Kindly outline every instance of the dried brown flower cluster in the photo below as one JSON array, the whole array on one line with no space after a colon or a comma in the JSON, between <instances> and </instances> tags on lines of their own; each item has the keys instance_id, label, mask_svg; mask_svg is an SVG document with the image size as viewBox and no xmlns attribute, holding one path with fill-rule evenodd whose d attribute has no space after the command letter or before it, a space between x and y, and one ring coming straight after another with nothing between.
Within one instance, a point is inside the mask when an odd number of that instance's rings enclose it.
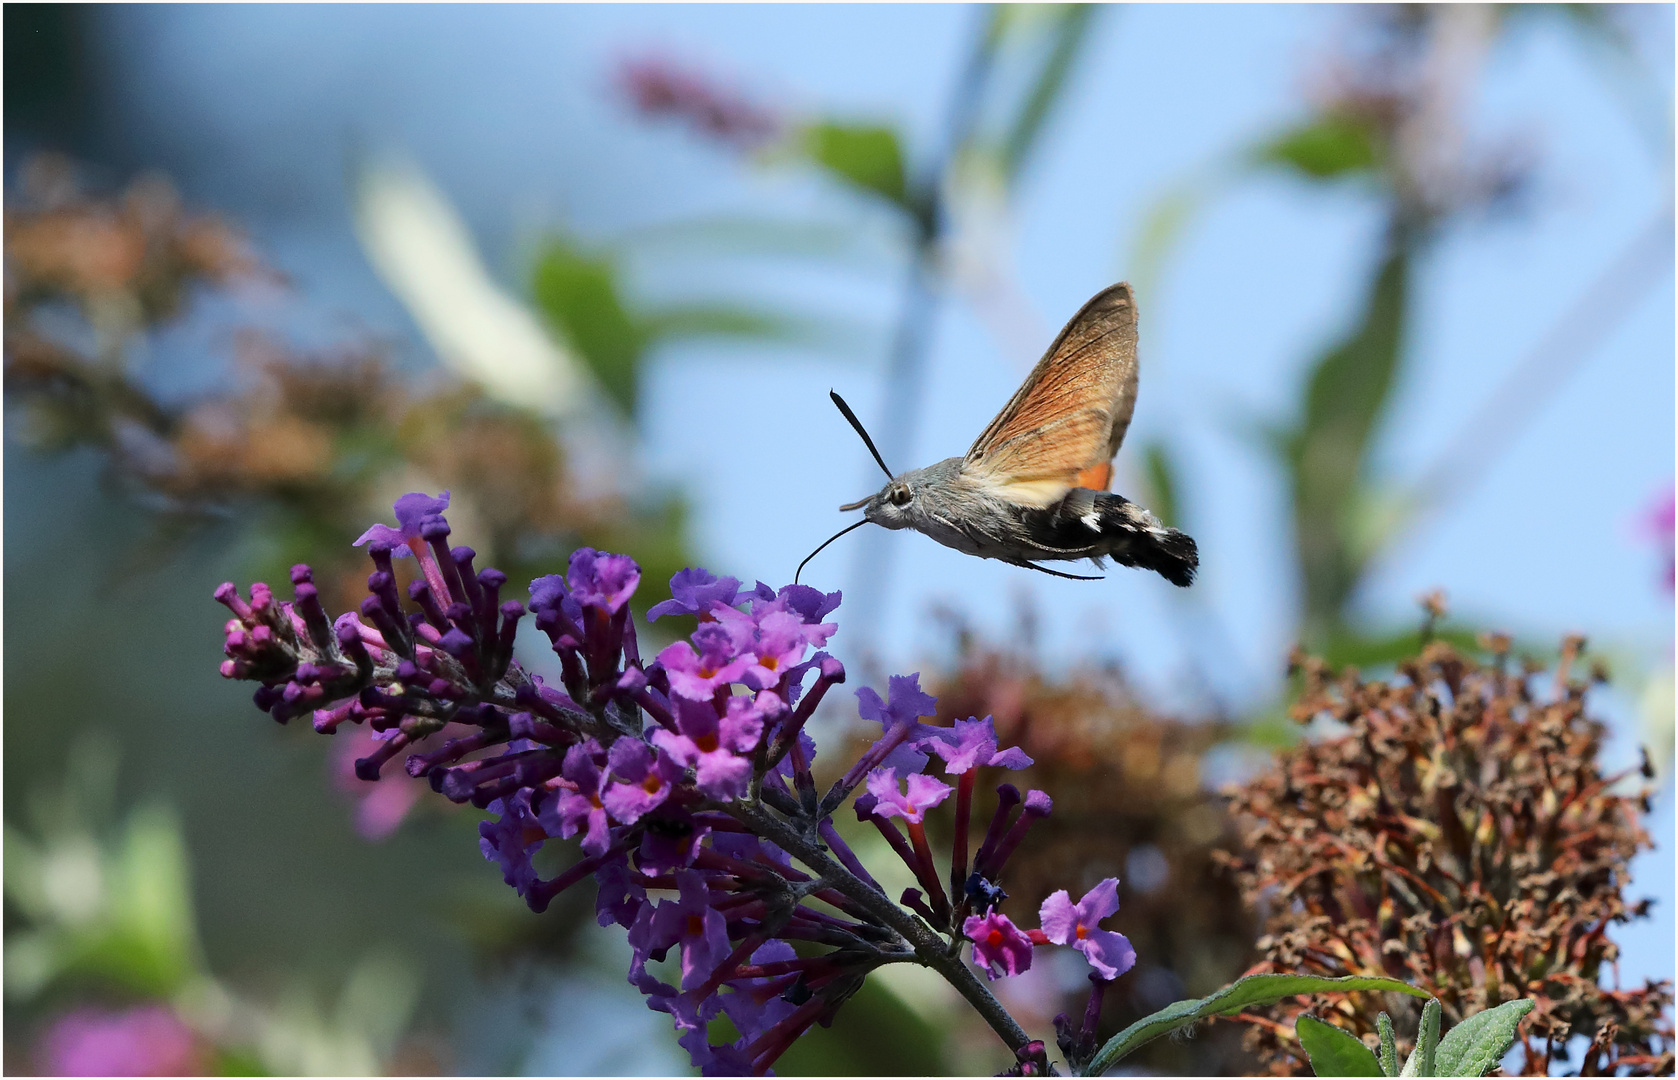
<instances>
[{"instance_id":1,"label":"dried brown flower cluster","mask_svg":"<svg viewBox=\"0 0 1678 1080\"><path fill-rule=\"evenodd\" d=\"M56 448L92 442L144 468L170 424L168 412L131 380L127 351L138 335L178 314L192 288L278 279L255 260L237 231L213 216L186 213L168 182L155 178L139 179L118 199L98 199L82 193L68 162L46 155L24 166L21 189L5 209L4 344L7 399L27 398L32 406L27 434L36 444Z\"/></svg>"},{"instance_id":2,"label":"dried brown flower cluster","mask_svg":"<svg viewBox=\"0 0 1678 1080\"><path fill-rule=\"evenodd\" d=\"M150 332L185 313L192 291L281 279L258 262L235 230L215 217L187 213L165 180L142 178L113 200L82 194L66 161L49 157L33 161L5 218L5 385L8 406L21 407L24 438L46 451L90 445L106 453L114 474L183 524L213 512L283 507L286 530L266 557L282 564L313 556L328 600L353 602L362 592L356 554L340 542L343 533L406 489L453 489L454 510L487 545L483 555L515 574L533 576L579 543L644 551L649 583L661 583L684 564L680 504L673 500L633 506L613 496L581 497L573 488L562 448L544 422L444 376L421 383L384 363L379 347L358 343L307 356L259 334L240 334L232 356L235 390L182 403L160 399L130 369L135 344Z\"/></svg>"},{"instance_id":3,"label":"dried brown flower cluster","mask_svg":"<svg viewBox=\"0 0 1678 1080\"><path fill-rule=\"evenodd\" d=\"M1105 877L1119 877L1121 908L1112 925L1126 934L1138 953L1137 966L1107 992L1101 1035L1105 1036L1181 997L1207 994L1235 979L1252 960L1256 924L1214 858L1215 849L1232 841L1222 797L1208 790L1201 777L1206 752L1236 734L1232 725L1218 721L1191 722L1160 715L1143 706L1118 669L1085 668L1054 676L1041 670L1027 652L989 646L963 633L956 665L930 681L939 702L939 723L991 714L1003 745L1018 745L1037 763L1012 782L1054 792L1054 809L1013 858L1003 885L1010 895L1002 910L1028 919L1053 889L1084 889ZM1166 1074L1240 1073L1251 1064L1232 1028L1210 1030L1193 1040L1160 1040L1140 1053L1133 1064ZM1089 987L1080 984L1055 1006L1081 1012Z\"/></svg>"},{"instance_id":4,"label":"dried brown flower cluster","mask_svg":"<svg viewBox=\"0 0 1678 1080\"><path fill-rule=\"evenodd\" d=\"M1267 915L1259 970L1395 976L1427 989L1441 1000L1447 1026L1474 1012L1523 996L1538 1003L1521 1028L1522 1074L1544 1076L1555 1062L1573 1065L1580 1075L1659 1074L1673 1069L1670 982L1621 991L1599 985L1618 957L1610 927L1648 915L1648 903L1625 900L1629 860L1650 841L1637 822L1647 796L1619 793L1628 777L1604 775L1599 761L1605 727L1585 713L1587 683L1569 677L1583 643L1569 638L1553 681L1537 679L1538 665L1512 663L1506 636L1483 639L1491 660L1481 663L1438 641L1428 645L1389 681L1363 681L1354 669L1335 674L1318 660L1295 656L1304 688L1291 713L1299 723L1332 721L1345 725L1345 734L1304 741L1281 757L1278 767L1234 792L1245 855L1231 861L1245 901ZM1248 1043L1273 1075L1310 1074L1291 1032L1298 1006L1276 1007L1250 1019ZM1371 1037L1379 1010L1392 1011L1400 1032L1413 1032L1419 1011L1410 1002L1355 995L1315 1003L1334 1024ZM1568 1057L1569 1035L1594 1039L1579 1061Z\"/></svg>"}]
</instances>

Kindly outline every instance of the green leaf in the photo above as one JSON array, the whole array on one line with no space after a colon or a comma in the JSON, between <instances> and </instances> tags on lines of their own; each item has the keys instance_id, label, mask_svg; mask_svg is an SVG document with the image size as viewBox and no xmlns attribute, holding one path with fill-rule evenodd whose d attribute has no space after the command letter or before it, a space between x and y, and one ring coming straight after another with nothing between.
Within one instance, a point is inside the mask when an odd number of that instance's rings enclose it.
<instances>
[{"instance_id":1,"label":"green leaf","mask_svg":"<svg viewBox=\"0 0 1678 1080\"><path fill-rule=\"evenodd\" d=\"M1532 999L1517 999L1467 1017L1439 1041L1435 1057L1435 1075L1455 1077L1481 1077L1502 1059L1514 1042L1520 1021L1535 1007Z\"/></svg>"},{"instance_id":2,"label":"green leaf","mask_svg":"<svg viewBox=\"0 0 1678 1080\"><path fill-rule=\"evenodd\" d=\"M1311 178L1326 179L1373 171L1380 165L1380 148L1375 134L1366 123L1350 116L1330 114L1287 132L1257 149L1253 156L1256 163L1280 165L1291 168Z\"/></svg>"},{"instance_id":3,"label":"green leaf","mask_svg":"<svg viewBox=\"0 0 1678 1080\"><path fill-rule=\"evenodd\" d=\"M1380 1076L1384 1075L1373 1053L1357 1038L1348 1032L1306 1014L1301 1014L1296 1021L1296 1034L1309 1057L1313 1072L1318 1076Z\"/></svg>"},{"instance_id":4,"label":"green leaf","mask_svg":"<svg viewBox=\"0 0 1678 1080\"><path fill-rule=\"evenodd\" d=\"M1360 991L1395 992L1426 997L1425 992L1398 980L1384 977L1352 976L1334 978L1297 974L1259 974L1246 976L1205 998L1180 1001L1134 1023L1110 1039L1093 1058L1084 1075L1100 1075L1140 1047L1156 1038L1210 1017L1235 1014L1251 1007L1270 1004L1285 998L1303 994Z\"/></svg>"},{"instance_id":5,"label":"green leaf","mask_svg":"<svg viewBox=\"0 0 1678 1080\"><path fill-rule=\"evenodd\" d=\"M1358 507L1364 505L1364 486L1374 434L1399 376L1412 261L1409 239L1401 236L1392 240L1372 281L1358 323L1348 335L1325 352L1310 371L1301 415L1286 436L1282 455L1291 480L1297 558L1304 587L1306 643L1316 648L1326 633L1344 621L1344 612L1372 556L1366 537L1360 537L1356 525Z\"/></svg>"},{"instance_id":6,"label":"green leaf","mask_svg":"<svg viewBox=\"0 0 1678 1080\"><path fill-rule=\"evenodd\" d=\"M584 252L563 237L552 237L543 245L534 267L532 288L534 301L552 329L569 342L612 398L631 416L637 399L639 365L647 343L645 332L621 299L617 268L609 257Z\"/></svg>"},{"instance_id":7,"label":"green leaf","mask_svg":"<svg viewBox=\"0 0 1678 1080\"><path fill-rule=\"evenodd\" d=\"M1436 1071L1436 1052L1439 1040L1441 1006L1436 998L1430 997L1424 1007L1416 1045L1400 1074L1403 1077L1433 1077L1439 1075Z\"/></svg>"},{"instance_id":8,"label":"green leaf","mask_svg":"<svg viewBox=\"0 0 1678 1080\"><path fill-rule=\"evenodd\" d=\"M1144 300L1151 299L1169 253L1179 240L1196 214L1210 200L1212 186L1180 181L1155 201L1145 212L1130 260L1133 269L1130 276L1135 292Z\"/></svg>"},{"instance_id":9,"label":"green leaf","mask_svg":"<svg viewBox=\"0 0 1678 1080\"><path fill-rule=\"evenodd\" d=\"M652 339L705 336L760 338L781 341L808 338L815 335L814 329L807 321L721 304L706 305L675 306L647 313L644 320L647 336Z\"/></svg>"},{"instance_id":10,"label":"green leaf","mask_svg":"<svg viewBox=\"0 0 1678 1080\"><path fill-rule=\"evenodd\" d=\"M1143 457L1144 470L1149 490L1148 494L1149 500L1148 507L1167 527L1181 527L1178 500L1178 487L1175 467L1164 442L1154 441L1144 446Z\"/></svg>"},{"instance_id":11,"label":"green leaf","mask_svg":"<svg viewBox=\"0 0 1678 1080\"><path fill-rule=\"evenodd\" d=\"M1380 1042L1379 1063L1384 1075L1388 1077L1396 1077L1399 1072L1395 1034L1390 1016L1384 1011L1377 1016L1377 1031Z\"/></svg>"},{"instance_id":12,"label":"green leaf","mask_svg":"<svg viewBox=\"0 0 1678 1080\"><path fill-rule=\"evenodd\" d=\"M803 141L806 151L813 160L843 180L857 187L880 195L901 206L907 206L907 182L903 155L897 133L889 127L873 125L851 125L825 121L806 127Z\"/></svg>"},{"instance_id":13,"label":"green leaf","mask_svg":"<svg viewBox=\"0 0 1678 1080\"><path fill-rule=\"evenodd\" d=\"M1085 39L1092 15L1098 9L1092 4L1063 4L1047 8L1052 12L1052 40L1045 57L1004 138L1001 153L1006 175L1011 182L1016 178L1040 136L1044 123L1064 89L1067 78ZM1000 15L1014 6L999 8L999 26L1019 26L1023 20L1001 21ZM1044 6L1032 5L1034 12L1046 14Z\"/></svg>"}]
</instances>

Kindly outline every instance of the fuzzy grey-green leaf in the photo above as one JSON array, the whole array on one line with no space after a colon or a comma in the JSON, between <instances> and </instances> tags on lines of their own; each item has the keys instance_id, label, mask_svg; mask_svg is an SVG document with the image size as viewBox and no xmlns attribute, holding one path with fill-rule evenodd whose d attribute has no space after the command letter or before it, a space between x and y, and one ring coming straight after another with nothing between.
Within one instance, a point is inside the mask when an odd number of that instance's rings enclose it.
<instances>
[{"instance_id":1,"label":"fuzzy grey-green leaf","mask_svg":"<svg viewBox=\"0 0 1678 1080\"><path fill-rule=\"evenodd\" d=\"M1435 1057L1435 1076L1481 1077L1504 1056L1514 1042L1519 1023L1534 1006L1532 999L1517 999L1467 1017L1440 1040Z\"/></svg>"},{"instance_id":2,"label":"fuzzy grey-green leaf","mask_svg":"<svg viewBox=\"0 0 1678 1080\"><path fill-rule=\"evenodd\" d=\"M1400 1074L1404 1077L1436 1077L1436 1051L1439 1041L1441 1007L1437 999L1430 997L1424 1007L1415 1047Z\"/></svg>"},{"instance_id":3,"label":"fuzzy grey-green leaf","mask_svg":"<svg viewBox=\"0 0 1678 1080\"><path fill-rule=\"evenodd\" d=\"M1356 1037L1340 1028L1306 1014L1301 1014L1296 1021L1296 1033L1309 1058L1314 1074L1320 1077L1374 1077L1384 1075L1374 1054Z\"/></svg>"},{"instance_id":4,"label":"fuzzy grey-green leaf","mask_svg":"<svg viewBox=\"0 0 1678 1080\"><path fill-rule=\"evenodd\" d=\"M1284 998L1302 994L1359 991L1395 992L1426 997L1425 992L1396 979L1367 976L1325 977L1297 974L1278 973L1246 976L1205 998L1180 1001L1134 1023L1111 1038L1092 1059L1083 1075L1099 1076L1141 1046L1155 1038L1209 1017L1235 1014L1249 1007L1273 1003Z\"/></svg>"},{"instance_id":5,"label":"fuzzy grey-green leaf","mask_svg":"<svg viewBox=\"0 0 1678 1080\"><path fill-rule=\"evenodd\" d=\"M1390 1016L1384 1011L1377 1016L1377 1032L1380 1042L1379 1063L1384 1075L1388 1077L1396 1077L1399 1072L1395 1034Z\"/></svg>"}]
</instances>

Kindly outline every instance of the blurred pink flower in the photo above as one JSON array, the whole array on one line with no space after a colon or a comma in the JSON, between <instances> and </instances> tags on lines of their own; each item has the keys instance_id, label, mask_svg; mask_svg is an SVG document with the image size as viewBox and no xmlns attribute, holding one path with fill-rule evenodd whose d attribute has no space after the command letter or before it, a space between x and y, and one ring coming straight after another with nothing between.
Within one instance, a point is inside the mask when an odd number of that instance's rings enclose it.
<instances>
[{"instance_id":1,"label":"blurred pink flower","mask_svg":"<svg viewBox=\"0 0 1678 1080\"><path fill-rule=\"evenodd\" d=\"M57 1020L42 1039L39 1064L49 1075L74 1076L152 1076L205 1075L207 1063L200 1040L168 1007L154 1004L116 1012L82 1007Z\"/></svg>"},{"instance_id":2,"label":"blurred pink flower","mask_svg":"<svg viewBox=\"0 0 1678 1080\"><path fill-rule=\"evenodd\" d=\"M1675 491L1669 486L1644 513L1641 531L1664 548L1666 562L1664 584L1669 593L1674 592L1675 574Z\"/></svg>"},{"instance_id":3,"label":"blurred pink flower","mask_svg":"<svg viewBox=\"0 0 1678 1080\"><path fill-rule=\"evenodd\" d=\"M377 732L347 725L338 734L334 742L331 769L336 786L356 800L356 831L365 839L376 841L385 839L396 831L422 793L429 791L429 781L409 776L405 770L386 770L377 782L369 783L356 778L355 760L369 755L383 743ZM411 751L421 753L438 748L448 739L471 734L472 729L452 722L441 731L412 745Z\"/></svg>"},{"instance_id":4,"label":"blurred pink flower","mask_svg":"<svg viewBox=\"0 0 1678 1080\"><path fill-rule=\"evenodd\" d=\"M665 56L650 55L621 61L615 76L616 85L638 111L649 118L672 118L683 120L703 134L739 149L752 150L777 138L783 126L780 117L731 88L714 81L710 77Z\"/></svg>"}]
</instances>

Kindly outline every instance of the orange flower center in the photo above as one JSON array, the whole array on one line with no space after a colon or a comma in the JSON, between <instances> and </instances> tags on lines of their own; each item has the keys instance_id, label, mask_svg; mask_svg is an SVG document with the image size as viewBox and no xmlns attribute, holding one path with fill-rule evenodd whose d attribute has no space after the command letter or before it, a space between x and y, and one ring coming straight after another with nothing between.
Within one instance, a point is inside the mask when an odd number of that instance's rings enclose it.
<instances>
[{"instance_id":1,"label":"orange flower center","mask_svg":"<svg viewBox=\"0 0 1678 1080\"><path fill-rule=\"evenodd\" d=\"M716 751L719 746L719 742L717 734L713 733L710 733L700 736L694 740L696 746L703 752L708 753Z\"/></svg>"},{"instance_id":2,"label":"orange flower center","mask_svg":"<svg viewBox=\"0 0 1678 1080\"><path fill-rule=\"evenodd\" d=\"M760 666L772 671L776 670L778 666L778 661L776 657L772 656L759 657Z\"/></svg>"},{"instance_id":3,"label":"orange flower center","mask_svg":"<svg viewBox=\"0 0 1678 1080\"><path fill-rule=\"evenodd\" d=\"M699 915L689 915L687 919L687 934L694 937L701 936L704 928L703 917Z\"/></svg>"},{"instance_id":4,"label":"orange flower center","mask_svg":"<svg viewBox=\"0 0 1678 1080\"><path fill-rule=\"evenodd\" d=\"M662 786L662 780L656 773L649 771L642 783L644 790L650 794L656 794Z\"/></svg>"},{"instance_id":5,"label":"orange flower center","mask_svg":"<svg viewBox=\"0 0 1678 1080\"><path fill-rule=\"evenodd\" d=\"M1075 933L1078 940L1085 940L1088 936L1090 932L1090 928L1080 924L1077 925Z\"/></svg>"},{"instance_id":6,"label":"orange flower center","mask_svg":"<svg viewBox=\"0 0 1678 1080\"><path fill-rule=\"evenodd\" d=\"M1005 938L1000 929L993 929L988 936L987 942L992 947L999 947Z\"/></svg>"},{"instance_id":7,"label":"orange flower center","mask_svg":"<svg viewBox=\"0 0 1678 1080\"><path fill-rule=\"evenodd\" d=\"M598 809L604 808L597 794L592 793L587 796L589 801L593 808Z\"/></svg>"},{"instance_id":8,"label":"orange flower center","mask_svg":"<svg viewBox=\"0 0 1678 1080\"><path fill-rule=\"evenodd\" d=\"M715 676L717 669L715 668L702 666L699 670L700 678L709 679Z\"/></svg>"}]
</instances>

